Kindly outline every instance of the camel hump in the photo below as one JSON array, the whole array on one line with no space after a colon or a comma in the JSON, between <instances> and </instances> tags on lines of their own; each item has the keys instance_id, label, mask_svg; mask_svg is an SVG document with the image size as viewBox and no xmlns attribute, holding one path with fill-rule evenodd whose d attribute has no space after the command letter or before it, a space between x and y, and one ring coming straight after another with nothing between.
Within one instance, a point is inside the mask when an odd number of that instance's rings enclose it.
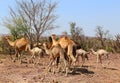
<instances>
[{"instance_id":1,"label":"camel hump","mask_svg":"<svg viewBox=\"0 0 120 83\"><path fill-rule=\"evenodd\" d=\"M107 51L103 49L100 49L96 52L101 53L107 53Z\"/></svg>"},{"instance_id":2,"label":"camel hump","mask_svg":"<svg viewBox=\"0 0 120 83\"><path fill-rule=\"evenodd\" d=\"M22 42L26 42L29 43L28 39L26 38L28 37L23 37L19 40Z\"/></svg>"}]
</instances>

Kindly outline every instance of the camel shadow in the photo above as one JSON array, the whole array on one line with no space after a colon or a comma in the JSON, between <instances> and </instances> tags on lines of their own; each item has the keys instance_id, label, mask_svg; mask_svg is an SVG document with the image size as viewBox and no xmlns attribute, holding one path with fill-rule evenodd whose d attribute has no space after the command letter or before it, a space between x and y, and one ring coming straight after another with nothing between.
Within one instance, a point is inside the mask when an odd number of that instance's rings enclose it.
<instances>
[{"instance_id":1,"label":"camel shadow","mask_svg":"<svg viewBox=\"0 0 120 83\"><path fill-rule=\"evenodd\" d=\"M113 70L118 70L120 69L112 68L104 67L104 69Z\"/></svg>"},{"instance_id":2,"label":"camel shadow","mask_svg":"<svg viewBox=\"0 0 120 83\"><path fill-rule=\"evenodd\" d=\"M102 67L105 69L112 70L118 70L120 69L114 68L106 67ZM81 67L85 68L89 68L88 67L96 69L95 68L94 66L87 66L85 65Z\"/></svg>"},{"instance_id":3,"label":"camel shadow","mask_svg":"<svg viewBox=\"0 0 120 83\"><path fill-rule=\"evenodd\" d=\"M94 74L94 72L93 71L89 71L89 70L85 68L81 68L77 67L71 70L74 70L70 73L68 73L74 75L85 74Z\"/></svg>"}]
</instances>

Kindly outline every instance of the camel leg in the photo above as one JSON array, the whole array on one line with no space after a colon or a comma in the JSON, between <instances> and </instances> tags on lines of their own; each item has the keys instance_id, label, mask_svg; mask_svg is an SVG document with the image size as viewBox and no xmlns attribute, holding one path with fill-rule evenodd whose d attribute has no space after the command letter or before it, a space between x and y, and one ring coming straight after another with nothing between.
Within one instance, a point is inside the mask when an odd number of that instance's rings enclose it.
<instances>
[{"instance_id":1,"label":"camel leg","mask_svg":"<svg viewBox=\"0 0 120 83\"><path fill-rule=\"evenodd\" d=\"M97 53L97 63L99 63L99 55Z\"/></svg>"},{"instance_id":2,"label":"camel leg","mask_svg":"<svg viewBox=\"0 0 120 83\"><path fill-rule=\"evenodd\" d=\"M79 65L79 56L80 55L76 54L76 60L75 65Z\"/></svg>"},{"instance_id":3,"label":"camel leg","mask_svg":"<svg viewBox=\"0 0 120 83\"><path fill-rule=\"evenodd\" d=\"M100 55L99 58L100 62L102 65L102 60Z\"/></svg>"},{"instance_id":4,"label":"camel leg","mask_svg":"<svg viewBox=\"0 0 120 83\"><path fill-rule=\"evenodd\" d=\"M85 57L88 61L89 59L87 53L86 55L85 53Z\"/></svg>"},{"instance_id":5,"label":"camel leg","mask_svg":"<svg viewBox=\"0 0 120 83\"><path fill-rule=\"evenodd\" d=\"M32 62L33 63L34 63L35 57L35 53L32 53L32 55L30 59Z\"/></svg>"},{"instance_id":6,"label":"camel leg","mask_svg":"<svg viewBox=\"0 0 120 83\"><path fill-rule=\"evenodd\" d=\"M103 68L104 66L102 63L102 56L100 54L98 57L99 62L98 60L98 65L100 63L102 66Z\"/></svg>"},{"instance_id":7,"label":"camel leg","mask_svg":"<svg viewBox=\"0 0 120 83\"><path fill-rule=\"evenodd\" d=\"M20 63L20 65L22 61L21 60L21 55L19 51L18 53L18 60Z\"/></svg>"},{"instance_id":8,"label":"camel leg","mask_svg":"<svg viewBox=\"0 0 120 83\"><path fill-rule=\"evenodd\" d=\"M56 61L56 65L58 69L58 67L60 57L57 57Z\"/></svg>"},{"instance_id":9,"label":"camel leg","mask_svg":"<svg viewBox=\"0 0 120 83\"><path fill-rule=\"evenodd\" d=\"M104 66L104 64L102 64L102 56L99 56L100 63L102 66L103 68Z\"/></svg>"},{"instance_id":10,"label":"camel leg","mask_svg":"<svg viewBox=\"0 0 120 83\"><path fill-rule=\"evenodd\" d=\"M47 68L47 72L51 70L51 67L54 62L55 59L53 57L50 61L50 62Z\"/></svg>"},{"instance_id":11,"label":"camel leg","mask_svg":"<svg viewBox=\"0 0 120 83\"><path fill-rule=\"evenodd\" d=\"M17 62L16 61L18 58L18 52L19 51L15 50L15 56L13 57L15 57L13 61L13 62Z\"/></svg>"},{"instance_id":12,"label":"camel leg","mask_svg":"<svg viewBox=\"0 0 120 83\"><path fill-rule=\"evenodd\" d=\"M80 56L82 57L82 63L81 68L85 62L85 56L84 55Z\"/></svg>"},{"instance_id":13,"label":"camel leg","mask_svg":"<svg viewBox=\"0 0 120 83\"><path fill-rule=\"evenodd\" d=\"M70 54L70 59L71 57L73 63L74 61L75 63L76 59L73 55L74 54Z\"/></svg>"},{"instance_id":14,"label":"camel leg","mask_svg":"<svg viewBox=\"0 0 120 83\"><path fill-rule=\"evenodd\" d=\"M74 46L70 45L69 44L68 49L67 55L71 57L69 58L71 58L73 63L74 61L75 63L76 59L73 54L73 47Z\"/></svg>"},{"instance_id":15,"label":"camel leg","mask_svg":"<svg viewBox=\"0 0 120 83\"><path fill-rule=\"evenodd\" d=\"M109 56L110 55L106 54L107 65L109 65L110 61L109 60Z\"/></svg>"},{"instance_id":16,"label":"camel leg","mask_svg":"<svg viewBox=\"0 0 120 83\"><path fill-rule=\"evenodd\" d=\"M40 64L41 56L40 52L38 55L39 55L38 58L38 64ZM43 66L43 63L42 64Z\"/></svg>"},{"instance_id":17,"label":"camel leg","mask_svg":"<svg viewBox=\"0 0 120 83\"><path fill-rule=\"evenodd\" d=\"M64 57L60 58L64 61L62 61L64 64L65 76L69 75L68 74L68 67L67 62Z\"/></svg>"},{"instance_id":18,"label":"camel leg","mask_svg":"<svg viewBox=\"0 0 120 83\"><path fill-rule=\"evenodd\" d=\"M97 69L99 62L99 55L97 53L97 62L96 69Z\"/></svg>"},{"instance_id":19,"label":"camel leg","mask_svg":"<svg viewBox=\"0 0 120 83\"><path fill-rule=\"evenodd\" d=\"M10 53L9 54L10 59L12 62L13 59L12 55L11 51L12 52L10 48L9 49Z\"/></svg>"},{"instance_id":20,"label":"camel leg","mask_svg":"<svg viewBox=\"0 0 120 83\"><path fill-rule=\"evenodd\" d=\"M65 57L64 53L60 52L60 59L64 66L63 69L65 72L65 76L67 76L68 72L68 68L67 61Z\"/></svg>"},{"instance_id":21,"label":"camel leg","mask_svg":"<svg viewBox=\"0 0 120 83\"><path fill-rule=\"evenodd\" d=\"M104 66L104 64L102 64L102 56L100 55L98 55L97 60L97 64L98 62L97 66L99 63L99 61L102 66L103 68Z\"/></svg>"}]
</instances>

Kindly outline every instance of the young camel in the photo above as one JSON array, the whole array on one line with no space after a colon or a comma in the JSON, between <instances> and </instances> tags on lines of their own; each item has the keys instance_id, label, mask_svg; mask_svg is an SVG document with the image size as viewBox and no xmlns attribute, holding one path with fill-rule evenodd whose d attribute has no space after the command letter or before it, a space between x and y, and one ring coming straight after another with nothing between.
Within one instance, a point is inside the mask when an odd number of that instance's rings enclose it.
<instances>
[{"instance_id":1,"label":"young camel","mask_svg":"<svg viewBox=\"0 0 120 83\"><path fill-rule=\"evenodd\" d=\"M21 38L14 41L14 42L10 40L11 39L7 36L6 35L6 39L9 45L13 47L14 47L15 51L15 58L14 62L17 58L19 61L19 59L21 55L21 53L20 55L21 51L28 51L30 49L30 45L28 40L24 37Z\"/></svg>"},{"instance_id":2,"label":"young camel","mask_svg":"<svg viewBox=\"0 0 120 83\"><path fill-rule=\"evenodd\" d=\"M85 62L85 57L88 61L88 56L89 52L84 51L86 50L81 49L77 49L76 52L76 58L79 63L79 58L81 55L82 61L82 67Z\"/></svg>"},{"instance_id":3,"label":"young camel","mask_svg":"<svg viewBox=\"0 0 120 83\"><path fill-rule=\"evenodd\" d=\"M66 77L68 73L68 63L66 59L65 58L65 52L64 51L59 44L54 46L50 49L47 48L47 44L45 43L43 43L44 48L46 52L50 55L50 62L48 66L48 71L51 70L51 67L54 62L55 64L55 62L57 58L57 57L61 57L60 58L64 64L64 68L66 73L65 74ZM53 71L54 71L54 70L53 69Z\"/></svg>"},{"instance_id":4,"label":"young camel","mask_svg":"<svg viewBox=\"0 0 120 83\"><path fill-rule=\"evenodd\" d=\"M31 60L36 58L37 55L39 60L40 58L43 54L43 50L37 47L35 47L29 50L29 51L32 56L31 55Z\"/></svg>"},{"instance_id":5,"label":"young camel","mask_svg":"<svg viewBox=\"0 0 120 83\"><path fill-rule=\"evenodd\" d=\"M51 37L52 38L52 46L51 47L52 47L56 45L59 44L64 50L66 50L68 58L69 57L69 60L72 60L72 62L75 62L76 61L76 58L74 57L74 55L73 55L73 48L74 48L74 46L76 46L75 42L69 38L65 36L58 39L58 41L56 41L56 35L54 34ZM67 50L66 49L67 49Z\"/></svg>"},{"instance_id":6,"label":"young camel","mask_svg":"<svg viewBox=\"0 0 120 83\"><path fill-rule=\"evenodd\" d=\"M105 51L107 50L101 49L100 49L95 52L92 48L91 50L92 54L96 55L97 57L97 63L99 63L99 60L102 65L102 61L101 57L104 56L106 57L106 60L108 60L107 64L109 64L109 55L108 57L109 53L110 52Z\"/></svg>"}]
</instances>

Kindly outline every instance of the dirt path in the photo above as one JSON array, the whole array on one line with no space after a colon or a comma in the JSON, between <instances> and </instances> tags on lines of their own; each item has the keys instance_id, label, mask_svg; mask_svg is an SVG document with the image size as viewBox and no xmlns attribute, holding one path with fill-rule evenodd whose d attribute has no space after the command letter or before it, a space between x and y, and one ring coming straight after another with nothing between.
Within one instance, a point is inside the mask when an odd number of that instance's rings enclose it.
<instances>
[{"instance_id":1,"label":"dirt path","mask_svg":"<svg viewBox=\"0 0 120 83\"><path fill-rule=\"evenodd\" d=\"M51 72L49 73L45 76L44 72L46 67L49 62L48 61L48 57L42 58L41 57L40 64L38 65L36 65L24 63L20 64L16 62L17 63L14 63L7 59L1 59L0 62L0 83L120 83L120 54L114 54L110 55L110 64L107 66L104 64L105 67L103 68L101 64L99 64L96 70L96 57L94 56L89 56L89 61L86 61L85 65L84 63L84 67L79 67L79 66L75 68L75 72L69 72L68 76L66 78L62 72L53 74ZM104 59L103 62L104 63L105 63L106 63ZM43 66L44 65L46 66Z\"/></svg>"}]
</instances>

